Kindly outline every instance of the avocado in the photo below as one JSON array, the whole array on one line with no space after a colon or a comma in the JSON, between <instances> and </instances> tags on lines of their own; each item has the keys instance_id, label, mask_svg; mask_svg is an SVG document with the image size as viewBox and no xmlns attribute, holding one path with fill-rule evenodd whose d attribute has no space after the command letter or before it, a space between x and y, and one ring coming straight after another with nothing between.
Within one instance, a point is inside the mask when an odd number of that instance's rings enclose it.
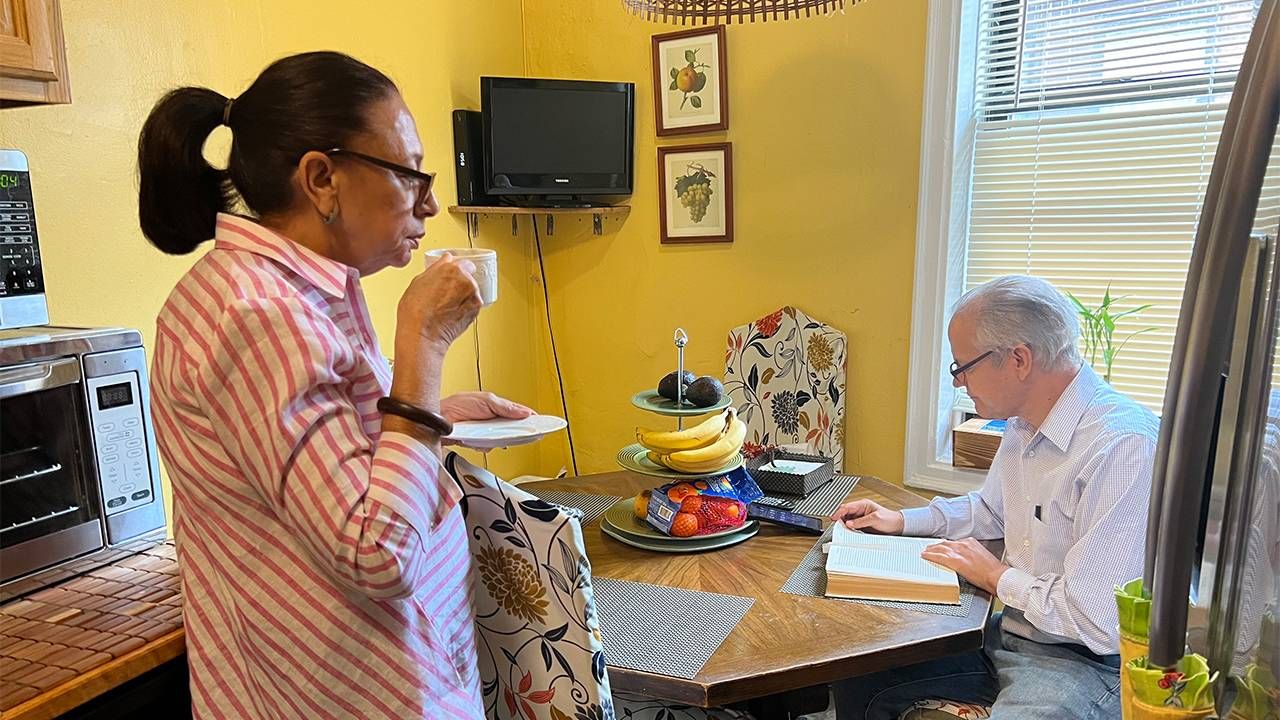
<instances>
[{"instance_id":1,"label":"avocado","mask_svg":"<svg viewBox=\"0 0 1280 720\"><path fill-rule=\"evenodd\" d=\"M720 381L710 376L702 376L689 384L686 390L686 396L693 405L700 407L710 407L720 402L723 397L724 390Z\"/></svg>"},{"instance_id":2,"label":"avocado","mask_svg":"<svg viewBox=\"0 0 1280 720\"><path fill-rule=\"evenodd\" d=\"M657 387L658 394L663 397L673 401L677 400L677 372L671 372L662 378ZM682 386L686 387L695 381L696 375L690 371L684 371Z\"/></svg>"}]
</instances>

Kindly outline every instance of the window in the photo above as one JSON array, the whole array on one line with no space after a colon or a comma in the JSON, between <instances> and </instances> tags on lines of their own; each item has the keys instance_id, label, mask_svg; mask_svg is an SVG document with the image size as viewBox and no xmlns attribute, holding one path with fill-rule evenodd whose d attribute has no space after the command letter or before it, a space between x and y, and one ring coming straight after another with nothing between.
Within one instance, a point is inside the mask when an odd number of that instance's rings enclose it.
<instances>
[{"instance_id":1,"label":"window","mask_svg":"<svg viewBox=\"0 0 1280 720\"><path fill-rule=\"evenodd\" d=\"M944 368L952 360L944 338L948 308L964 290L1005 274L1025 273L1040 276L1092 306L1108 291L1126 297L1119 309L1149 304L1153 307L1118 323L1116 340L1132 336L1112 366L1112 385L1159 413L1198 215L1230 95L1260 0L932 0L930 12L906 478L909 485L960 492L978 485L983 475L950 468L950 430L967 400L951 387Z\"/></svg>"}]
</instances>

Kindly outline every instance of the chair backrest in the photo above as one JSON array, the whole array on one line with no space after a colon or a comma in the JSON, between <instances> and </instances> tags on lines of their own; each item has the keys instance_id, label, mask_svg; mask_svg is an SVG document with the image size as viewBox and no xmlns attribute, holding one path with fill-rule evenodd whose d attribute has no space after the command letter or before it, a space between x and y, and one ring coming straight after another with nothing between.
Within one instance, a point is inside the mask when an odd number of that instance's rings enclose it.
<instances>
[{"instance_id":1,"label":"chair backrest","mask_svg":"<svg viewBox=\"0 0 1280 720\"><path fill-rule=\"evenodd\" d=\"M818 322L797 308L787 306L745 325L735 328L729 332L724 385L740 415L748 427L746 452L750 453L773 446L804 443L811 453L833 458L835 470L842 471L845 424L845 411L847 338L845 334L831 326Z\"/></svg>"},{"instance_id":2,"label":"chair backrest","mask_svg":"<svg viewBox=\"0 0 1280 720\"><path fill-rule=\"evenodd\" d=\"M615 718L591 582L591 572L582 537L579 511L554 505L507 483L451 452L445 465L463 489L462 506L474 560L473 591L481 688L487 715L491 720L525 720L536 718Z\"/></svg>"}]
</instances>

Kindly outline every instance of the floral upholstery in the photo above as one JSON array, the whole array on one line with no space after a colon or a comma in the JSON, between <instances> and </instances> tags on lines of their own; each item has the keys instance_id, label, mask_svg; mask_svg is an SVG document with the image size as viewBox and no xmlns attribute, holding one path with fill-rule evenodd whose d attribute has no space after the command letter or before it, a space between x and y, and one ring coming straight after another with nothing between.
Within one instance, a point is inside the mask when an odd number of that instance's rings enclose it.
<instances>
[{"instance_id":1,"label":"floral upholstery","mask_svg":"<svg viewBox=\"0 0 1280 720\"><path fill-rule=\"evenodd\" d=\"M954 720L958 719L969 720L978 720L990 718L990 709L983 705L945 700L928 699L917 701L899 716L899 720Z\"/></svg>"},{"instance_id":2,"label":"floral upholstery","mask_svg":"<svg viewBox=\"0 0 1280 720\"><path fill-rule=\"evenodd\" d=\"M481 689L487 717L493 720L669 720L725 720L750 717L729 710L688 708L638 696L611 694L578 510L552 505L450 452L445 465L463 490L462 508L474 561L473 592Z\"/></svg>"},{"instance_id":3,"label":"floral upholstery","mask_svg":"<svg viewBox=\"0 0 1280 720\"><path fill-rule=\"evenodd\" d=\"M735 328L729 332L724 385L748 430L744 452L751 456L773 446L804 443L811 453L833 458L836 471L842 470L844 440L847 339L839 330L814 320L797 308L787 306L746 325Z\"/></svg>"},{"instance_id":4,"label":"floral upholstery","mask_svg":"<svg viewBox=\"0 0 1280 720\"><path fill-rule=\"evenodd\" d=\"M554 506L502 480L451 452L445 464L463 490L462 506L474 560L473 591L481 688L487 717L496 720L530 720L549 717L555 720L607 720L615 718L586 557L576 510Z\"/></svg>"}]
</instances>

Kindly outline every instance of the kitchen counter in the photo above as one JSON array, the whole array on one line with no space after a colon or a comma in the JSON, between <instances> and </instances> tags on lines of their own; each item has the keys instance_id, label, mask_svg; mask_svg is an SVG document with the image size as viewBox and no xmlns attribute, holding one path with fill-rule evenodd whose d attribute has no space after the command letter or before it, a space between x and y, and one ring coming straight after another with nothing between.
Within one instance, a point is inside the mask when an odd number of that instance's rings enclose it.
<instances>
[{"instance_id":1,"label":"kitchen counter","mask_svg":"<svg viewBox=\"0 0 1280 720\"><path fill-rule=\"evenodd\" d=\"M53 718L99 696L185 653L185 638L181 618L181 598L174 546L163 542L136 554L0 606L0 717L4 720L41 720Z\"/></svg>"}]
</instances>

